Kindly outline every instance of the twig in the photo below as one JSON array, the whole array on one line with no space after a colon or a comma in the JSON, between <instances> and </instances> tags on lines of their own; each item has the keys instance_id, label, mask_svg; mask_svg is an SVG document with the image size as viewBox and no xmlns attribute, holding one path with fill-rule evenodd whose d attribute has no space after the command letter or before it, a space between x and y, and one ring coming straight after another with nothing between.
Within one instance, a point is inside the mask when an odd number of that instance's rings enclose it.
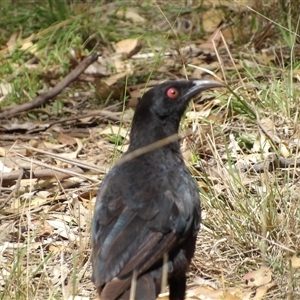
<instances>
[{"instance_id":1,"label":"twig","mask_svg":"<svg viewBox=\"0 0 300 300\"><path fill-rule=\"evenodd\" d=\"M161 293L166 291L168 278L168 263L169 257L168 253L165 253L163 257L163 263L162 272L161 289Z\"/></svg>"},{"instance_id":2,"label":"twig","mask_svg":"<svg viewBox=\"0 0 300 300\"><path fill-rule=\"evenodd\" d=\"M257 123L259 127L266 136L271 140L273 144L277 146L281 144L281 140L276 135L271 133L262 123L260 120L258 112L254 109L252 110L255 112L256 118Z\"/></svg>"},{"instance_id":3,"label":"twig","mask_svg":"<svg viewBox=\"0 0 300 300\"><path fill-rule=\"evenodd\" d=\"M179 135L177 133L169 136L158 141L143 147L137 149L123 156L117 161L115 165L119 165L127 162L137 157L145 154L152 151L165 146L171 143L178 141L187 136L191 133L191 130L185 130L181 136L177 136Z\"/></svg>"},{"instance_id":4,"label":"twig","mask_svg":"<svg viewBox=\"0 0 300 300\"><path fill-rule=\"evenodd\" d=\"M37 137L33 135L23 135L19 134L19 135L8 134L2 135L1 133L0 138L0 140L7 141L25 140L31 140L35 138Z\"/></svg>"},{"instance_id":5,"label":"twig","mask_svg":"<svg viewBox=\"0 0 300 300\"><path fill-rule=\"evenodd\" d=\"M174 142L178 141L180 139L178 135L179 134L173 134L173 135L143 147L137 149L123 156L117 161L115 165L119 165L127 162L137 157L157 149L167 145Z\"/></svg>"},{"instance_id":6,"label":"twig","mask_svg":"<svg viewBox=\"0 0 300 300\"><path fill-rule=\"evenodd\" d=\"M84 172L81 168L75 167L73 168L63 169L55 167L51 167L51 170L50 168L31 171L30 172L32 172L31 178L38 178L40 179L45 178L56 177L60 179L61 180L74 176L83 176L81 175L85 173ZM0 176L1 176L2 184L11 181L18 179L17 184L19 180L29 178L29 172L26 170L20 169L19 171L15 171L7 173L1 173ZM37 161L34 161L33 164L38 164ZM43 164L45 165L49 167L49 165ZM28 161L32 161L30 160L28 159Z\"/></svg>"},{"instance_id":7,"label":"twig","mask_svg":"<svg viewBox=\"0 0 300 300\"><path fill-rule=\"evenodd\" d=\"M23 177L24 173L24 169L22 168L21 167L19 174L19 176L18 176L16 184L13 190L4 201L0 207L0 211L1 210L6 206L9 201L16 193L19 189L20 188L20 184L21 180Z\"/></svg>"},{"instance_id":8,"label":"twig","mask_svg":"<svg viewBox=\"0 0 300 300\"><path fill-rule=\"evenodd\" d=\"M80 74L84 72L87 67L98 59L98 54L92 54L79 63L75 69L70 73L60 82L52 89L47 92L48 93L41 94L34 99L34 100L24 104L20 105L14 106L10 109L5 110L5 112L0 113L0 119L8 118L17 115L21 113L41 106L47 103L51 99L55 97L67 86L72 82L78 78Z\"/></svg>"},{"instance_id":9,"label":"twig","mask_svg":"<svg viewBox=\"0 0 300 300\"><path fill-rule=\"evenodd\" d=\"M135 300L136 289L137 277L137 272L135 269L133 272L131 283L130 293L129 300Z\"/></svg>"},{"instance_id":10,"label":"twig","mask_svg":"<svg viewBox=\"0 0 300 300\"><path fill-rule=\"evenodd\" d=\"M84 169L91 170L93 170L100 173L105 174L108 172L108 169L104 167L98 166L94 164L89 164L81 161L77 159L71 159L64 157L61 155L53 153L40 149L31 147L24 145L23 145L19 147L15 145L14 149L18 150L19 149L25 149L34 152L36 152L47 155L49 157L68 163ZM16 152L16 154L22 158L24 157L20 154Z\"/></svg>"},{"instance_id":11,"label":"twig","mask_svg":"<svg viewBox=\"0 0 300 300\"><path fill-rule=\"evenodd\" d=\"M50 123L50 126L55 125L53 124L63 123L71 121L74 121L86 118L93 117L100 117L100 119L104 119L113 121L114 122L120 122L122 119L122 112L112 112L105 110L96 110L98 111L91 112L87 114L83 115L79 115L66 118L62 119L56 120Z\"/></svg>"}]
</instances>

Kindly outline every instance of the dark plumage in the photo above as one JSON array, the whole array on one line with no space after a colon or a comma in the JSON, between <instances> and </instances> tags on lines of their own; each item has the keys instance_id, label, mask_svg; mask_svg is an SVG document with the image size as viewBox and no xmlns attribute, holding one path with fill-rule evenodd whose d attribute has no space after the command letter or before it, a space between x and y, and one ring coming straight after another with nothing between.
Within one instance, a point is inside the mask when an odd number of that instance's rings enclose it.
<instances>
[{"instance_id":1,"label":"dark plumage","mask_svg":"<svg viewBox=\"0 0 300 300\"><path fill-rule=\"evenodd\" d=\"M97 198L92 225L92 237L93 249L92 253L93 281L97 288L101 300L129 299L130 289L133 271L137 277L135 293L135 300L155 300L161 289L163 255L168 253L168 280L171 300L180 300L184 299L186 285L186 273L194 253L197 233L200 225L200 203L198 187L184 163L179 144L177 140L170 143L115 165L102 182ZM129 156L133 151L164 139L178 132L180 120L192 97L206 89L223 86L223 84L215 81L205 80L177 81L169 82L158 85L146 92L139 102L133 119L130 137L130 145L128 151L124 154L123 159Z\"/></svg>"}]
</instances>

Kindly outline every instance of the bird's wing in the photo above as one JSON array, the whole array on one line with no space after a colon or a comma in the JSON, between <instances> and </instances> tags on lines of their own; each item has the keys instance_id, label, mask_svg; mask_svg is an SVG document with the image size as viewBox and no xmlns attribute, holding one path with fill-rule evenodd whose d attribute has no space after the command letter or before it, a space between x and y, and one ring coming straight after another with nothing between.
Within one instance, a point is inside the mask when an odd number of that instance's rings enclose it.
<instances>
[{"instance_id":1,"label":"bird's wing","mask_svg":"<svg viewBox=\"0 0 300 300\"><path fill-rule=\"evenodd\" d=\"M156 194L150 187L145 189L137 195L139 199L131 199L127 201L114 192L112 183L108 177L107 181L102 185L98 197L99 206L96 206L93 224L93 276L95 285L99 287L110 281L109 286L115 290L119 288L121 293L127 289L130 283L130 279L134 270L140 273L145 271L155 263L161 260L164 254L167 253L178 244L179 239L182 239L193 225L193 215L183 216L176 203L177 194L173 191L167 190L162 194Z\"/></svg>"}]
</instances>

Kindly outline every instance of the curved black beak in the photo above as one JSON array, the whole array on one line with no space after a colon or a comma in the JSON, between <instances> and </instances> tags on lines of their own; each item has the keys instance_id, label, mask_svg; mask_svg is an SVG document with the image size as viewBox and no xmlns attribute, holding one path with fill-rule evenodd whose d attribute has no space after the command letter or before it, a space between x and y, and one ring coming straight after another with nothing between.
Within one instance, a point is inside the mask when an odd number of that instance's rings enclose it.
<instances>
[{"instance_id":1,"label":"curved black beak","mask_svg":"<svg viewBox=\"0 0 300 300\"><path fill-rule=\"evenodd\" d=\"M188 100L195 96L201 92L208 89L220 87L224 87L227 86L223 83L218 81L210 80L192 80L193 85L187 92L184 96L185 96L186 100Z\"/></svg>"}]
</instances>

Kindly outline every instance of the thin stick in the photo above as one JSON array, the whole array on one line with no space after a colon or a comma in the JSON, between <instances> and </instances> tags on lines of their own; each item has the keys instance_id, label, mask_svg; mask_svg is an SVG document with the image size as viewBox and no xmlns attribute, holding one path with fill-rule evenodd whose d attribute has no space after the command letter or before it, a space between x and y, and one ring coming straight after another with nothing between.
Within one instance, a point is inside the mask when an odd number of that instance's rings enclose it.
<instances>
[{"instance_id":1,"label":"thin stick","mask_svg":"<svg viewBox=\"0 0 300 300\"><path fill-rule=\"evenodd\" d=\"M136 289L137 277L137 272L135 269L133 272L131 283L130 295L129 300L135 300Z\"/></svg>"},{"instance_id":2,"label":"thin stick","mask_svg":"<svg viewBox=\"0 0 300 300\"><path fill-rule=\"evenodd\" d=\"M148 145L135 150L127 154L122 157L117 161L116 165L119 165L129 161L135 158L151 151L155 150L159 148L167 145L171 143L179 140L178 134L177 133L165 138L158 141Z\"/></svg>"},{"instance_id":3,"label":"thin stick","mask_svg":"<svg viewBox=\"0 0 300 300\"><path fill-rule=\"evenodd\" d=\"M165 292L168 284L167 285L168 273L168 261L169 257L167 252L165 255L164 253L163 260L162 276L161 287L161 292Z\"/></svg>"},{"instance_id":4,"label":"thin stick","mask_svg":"<svg viewBox=\"0 0 300 300\"><path fill-rule=\"evenodd\" d=\"M21 167L20 172L18 176L17 181L13 190L4 201L0 206L0 210L2 210L7 204L13 196L15 196L20 187L21 180L23 177L24 173L24 169L22 168Z\"/></svg>"}]
</instances>

